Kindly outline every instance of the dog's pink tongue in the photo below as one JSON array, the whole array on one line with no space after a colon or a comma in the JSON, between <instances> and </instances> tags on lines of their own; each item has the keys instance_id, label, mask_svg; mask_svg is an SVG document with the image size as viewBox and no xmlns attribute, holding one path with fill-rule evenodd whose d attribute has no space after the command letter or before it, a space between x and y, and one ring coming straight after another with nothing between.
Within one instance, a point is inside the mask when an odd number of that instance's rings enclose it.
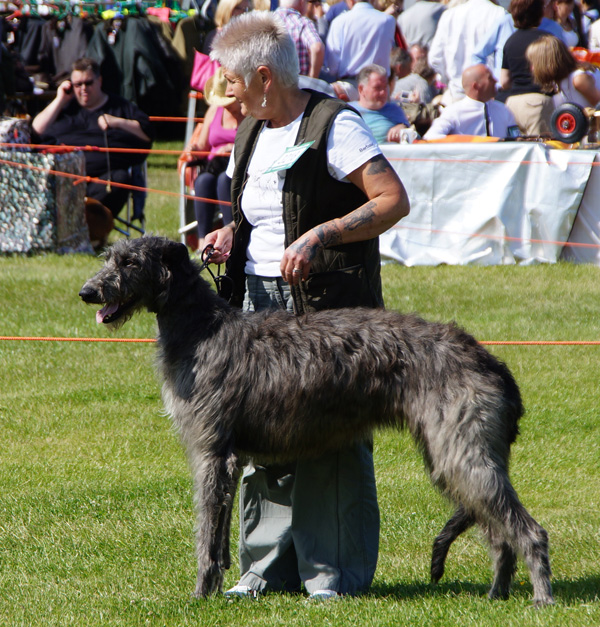
<instances>
[{"instance_id":1,"label":"dog's pink tongue","mask_svg":"<svg viewBox=\"0 0 600 627\"><path fill-rule=\"evenodd\" d=\"M103 323L106 317L111 315L116 312L118 308L118 304L109 304L104 307L96 312L96 320L98 324Z\"/></svg>"}]
</instances>

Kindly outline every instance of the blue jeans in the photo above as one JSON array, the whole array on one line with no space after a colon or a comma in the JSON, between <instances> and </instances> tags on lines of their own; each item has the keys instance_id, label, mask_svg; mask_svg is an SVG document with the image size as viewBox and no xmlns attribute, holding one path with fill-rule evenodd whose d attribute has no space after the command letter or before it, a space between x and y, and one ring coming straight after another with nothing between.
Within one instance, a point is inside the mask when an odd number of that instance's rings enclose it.
<instances>
[{"instance_id":1,"label":"blue jeans","mask_svg":"<svg viewBox=\"0 0 600 627\"><path fill-rule=\"evenodd\" d=\"M371 444L362 443L319 458L278 465L262 466L252 463L244 469L240 489L240 584L262 591L267 589L297 591L303 583L309 593L324 589L332 589L346 595L366 590L372 582L377 562L379 535L379 516ZM293 309L289 286L283 279L247 276L244 310L255 311L271 308Z\"/></svg>"}]
</instances>

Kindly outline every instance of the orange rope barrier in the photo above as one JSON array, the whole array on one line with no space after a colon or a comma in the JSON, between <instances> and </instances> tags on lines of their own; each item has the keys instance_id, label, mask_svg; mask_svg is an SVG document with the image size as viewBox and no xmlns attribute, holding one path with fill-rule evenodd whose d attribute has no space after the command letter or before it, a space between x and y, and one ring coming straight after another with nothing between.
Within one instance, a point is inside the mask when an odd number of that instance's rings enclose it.
<instances>
[{"instance_id":1,"label":"orange rope barrier","mask_svg":"<svg viewBox=\"0 0 600 627\"><path fill-rule=\"evenodd\" d=\"M182 194L165 190L160 190L100 179L100 178L57 171L45 168L0 159L0 164L10 165L12 166L55 175L74 179L74 186L83 182L88 183L90 182L111 185L111 186L136 191L150 192L180 198L181 197L192 200L202 200L211 204L221 204L226 205L231 203L208 198L200 198L192 195Z\"/></svg>"},{"instance_id":2,"label":"orange rope barrier","mask_svg":"<svg viewBox=\"0 0 600 627\"><path fill-rule=\"evenodd\" d=\"M53 341L60 342L74 342L135 343L155 343L156 339L140 338L78 338L54 337L0 336L0 341L36 341L49 342ZM480 341L479 343L483 345L502 346L500 345L517 346L600 346L600 341L545 341Z\"/></svg>"},{"instance_id":3,"label":"orange rope barrier","mask_svg":"<svg viewBox=\"0 0 600 627\"><path fill-rule=\"evenodd\" d=\"M155 343L156 339L150 339L144 338L140 339L134 338L77 338L55 337L34 337L0 336L0 340L13 341L36 341L49 342L53 341L60 342L102 342L115 343L119 342L130 343Z\"/></svg>"},{"instance_id":4,"label":"orange rope barrier","mask_svg":"<svg viewBox=\"0 0 600 627\"><path fill-rule=\"evenodd\" d=\"M85 146L74 146L50 144L30 144L0 143L0 148L8 147L45 150L51 153L82 152L109 152L131 154L154 154L181 155L184 151L180 150L158 149L141 149L119 148L110 148L87 145ZM194 156L208 156L210 151L185 151Z\"/></svg>"}]
</instances>

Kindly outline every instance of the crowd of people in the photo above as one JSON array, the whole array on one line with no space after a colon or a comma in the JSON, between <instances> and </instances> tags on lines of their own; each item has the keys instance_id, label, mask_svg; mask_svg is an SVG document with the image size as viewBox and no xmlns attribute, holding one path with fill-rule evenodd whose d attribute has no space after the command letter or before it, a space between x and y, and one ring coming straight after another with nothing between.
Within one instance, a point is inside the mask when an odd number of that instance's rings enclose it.
<instances>
[{"instance_id":1,"label":"crowd of people","mask_svg":"<svg viewBox=\"0 0 600 627\"><path fill-rule=\"evenodd\" d=\"M494 0L405 0L405 6L385 0L342 0L328 5L322 0L281 0L275 11L294 42L299 61L300 85L342 98L360 113L378 143L410 141L417 135L428 141L447 139L456 134L507 138L550 134L552 114L557 105L566 101L593 108L600 100L600 71L593 66L576 62L569 47L590 45L600 24L597 1L578 2L559 0L511 0L506 9ZM231 18L253 9L248 0L220 0L217 7L219 22L213 35L217 35ZM196 201L199 242L203 245L215 208ZM204 53L212 51L213 34L207 38ZM411 124L418 134L403 133ZM215 193L210 198L223 199L223 194ZM210 147L194 143L196 150ZM231 216L225 208L225 221Z\"/></svg>"},{"instance_id":2,"label":"crowd of people","mask_svg":"<svg viewBox=\"0 0 600 627\"><path fill-rule=\"evenodd\" d=\"M276 7L262 0L219 0L214 2L214 27L203 39L203 52L210 54L215 41L231 20L249 12L270 11L280 20L293 41L299 65L299 85L345 100L360 113L378 143L408 141L419 135L426 141L439 140L454 135L489 135L493 137L537 136L550 133L552 111L563 101L594 108L600 99L600 71L594 66L577 62L569 50L574 46L594 48L600 44L600 11L596 0L502 0L506 8L494 0L333 0L279 0ZM56 97L33 121L34 140L44 143L149 148L153 137L147 116L132 103L103 91L99 65L85 58L57 88ZM189 149L211 153L199 167L194 185L197 198L194 208L200 249L214 224L215 208L229 221L229 183L224 164L242 117L237 99L225 95L225 77L218 76L206 97L208 109L203 130L199 128ZM89 176L131 182L132 167L143 161L144 155L110 153L110 160L102 153L86 152L86 169ZM89 183L88 196L104 204L115 217L120 213L128 194L125 188ZM418 135L402 132L412 125ZM213 201L228 201L217 206Z\"/></svg>"}]
</instances>

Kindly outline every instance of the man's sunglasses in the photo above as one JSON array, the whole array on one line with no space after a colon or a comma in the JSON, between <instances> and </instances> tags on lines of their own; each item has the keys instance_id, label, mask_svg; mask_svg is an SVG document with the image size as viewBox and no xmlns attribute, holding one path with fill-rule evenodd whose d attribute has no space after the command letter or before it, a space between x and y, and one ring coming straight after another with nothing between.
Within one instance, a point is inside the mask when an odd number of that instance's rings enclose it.
<instances>
[{"instance_id":1,"label":"man's sunglasses","mask_svg":"<svg viewBox=\"0 0 600 627\"><path fill-rule=\"evenodd\" d=\"M97 79L89 79L89 80L78 82L73 82L72 84L73 88L77 89L82 87L83 86L88 87L92 85L95 81Z\"/></svg>"}]
</instances>

